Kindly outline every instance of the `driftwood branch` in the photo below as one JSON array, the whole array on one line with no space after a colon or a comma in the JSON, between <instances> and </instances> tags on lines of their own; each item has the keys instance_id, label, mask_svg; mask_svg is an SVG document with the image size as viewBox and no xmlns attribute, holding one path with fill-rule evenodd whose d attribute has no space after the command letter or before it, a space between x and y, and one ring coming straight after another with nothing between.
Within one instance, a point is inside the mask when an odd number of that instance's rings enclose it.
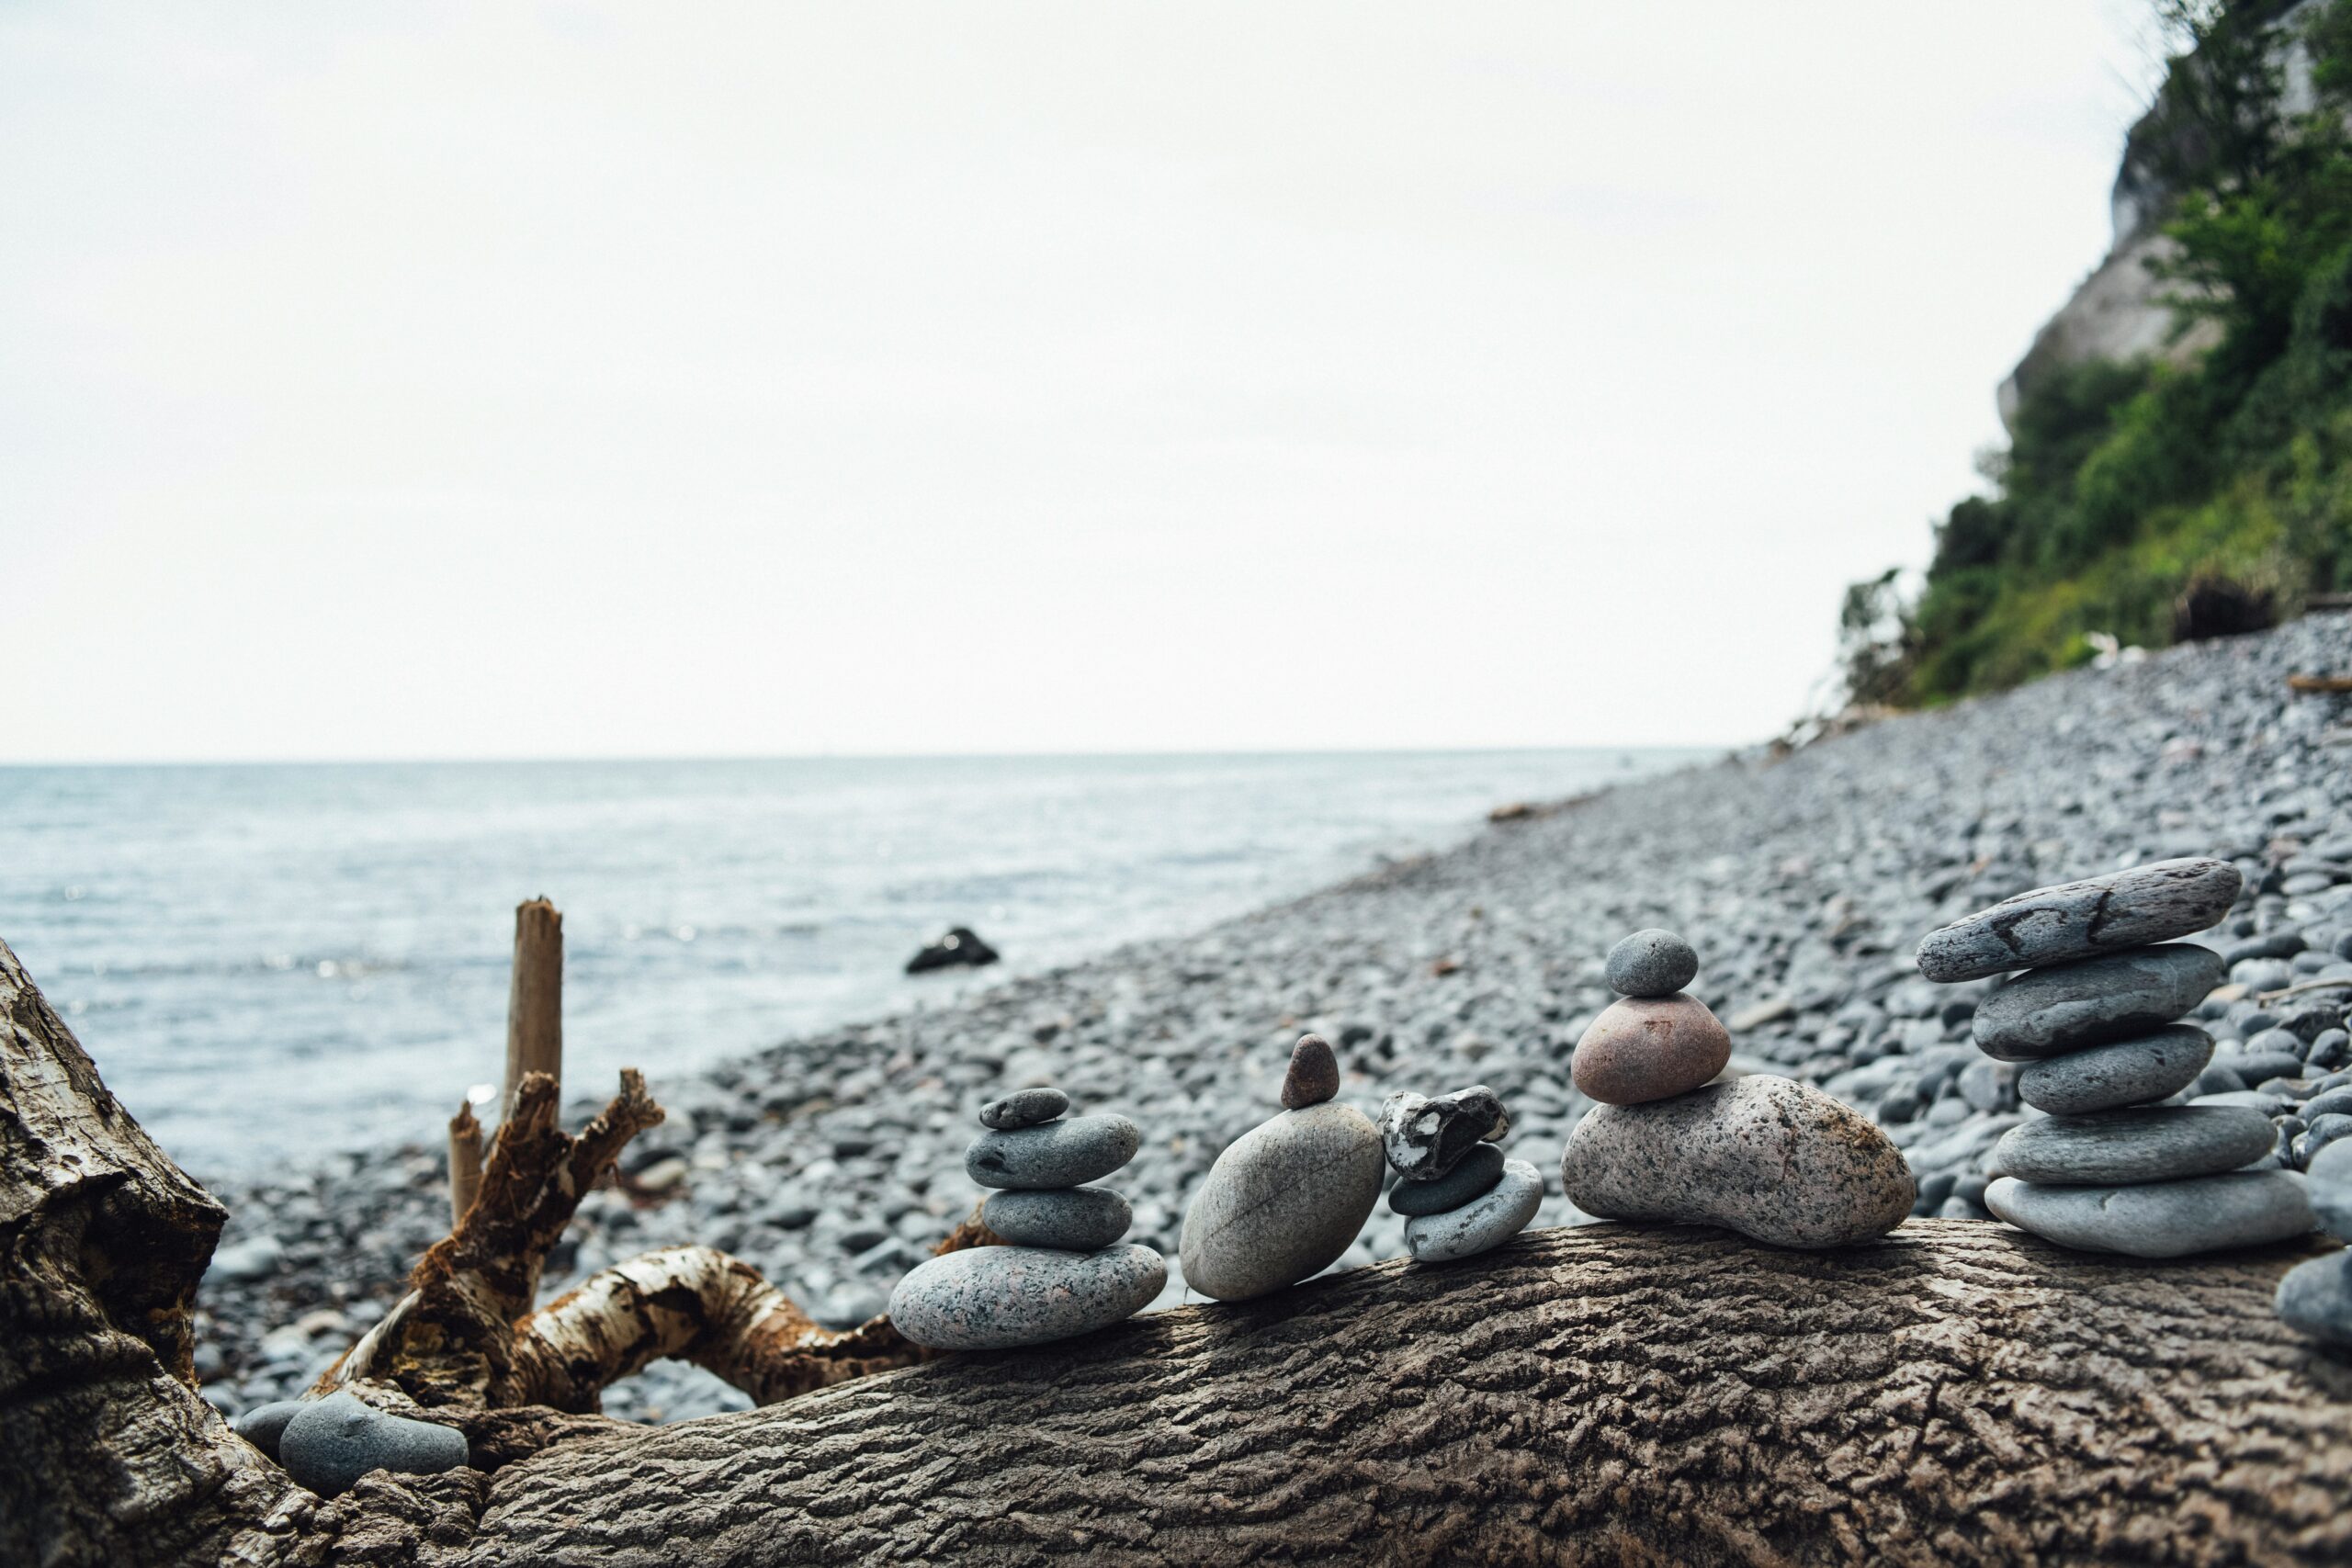
<instances>
[{"instance_id":1,"label":"driftwood branch","mask_svg":"<svg viewBox=\"0 0 2352 1568\"><path fill-rule=\"evenodd\" d=\"M461 1223L479 1192L483 1156L483 1132L469 1102L466 1102L448 1124L448 1179L452 1229Z\"/></svg>"},{"instance_id":2,"label":"driftwood branch","mask_svg":"<svg viewBox=\"0 0 2352 1568\"><path fill-rule=\"evenodd\" d=\"M562 1070L562 990L563 950L561 915L545 897L526 901L516 908L514 949L511 978L505 1075L502 1105L511 1115L518 1091L528 1076L540 1073L560 1084Z\"/></svg>"}]
</instances>

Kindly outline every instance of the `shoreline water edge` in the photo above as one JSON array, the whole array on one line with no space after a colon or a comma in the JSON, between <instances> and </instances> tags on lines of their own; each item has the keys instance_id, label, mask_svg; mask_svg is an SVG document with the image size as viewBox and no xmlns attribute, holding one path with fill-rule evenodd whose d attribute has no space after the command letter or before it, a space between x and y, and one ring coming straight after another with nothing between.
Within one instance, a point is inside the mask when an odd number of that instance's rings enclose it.
<instances>
[{"instance_id":1,"label":"shoreline water edge","mask_svg":"<svg viewBox=\"0 0 2352 1568\"><path fill-rule=\"evenodd\" d=\"M1141 1128L1142 1146L1117 1179L1133 1207L1131 1239L1171 1259L1159 1305L1187 1299L1175 1244L1185 1204L1220 1152L1277 1103L1294 1040L1313 1031L1335 1048L1339 1102L1374 1116L1390 1092L1488 1084L1510 1107L1509 1155L1547 1174L1535 1226L1582 1220L1558 1187L1562 1146L1591 1103L1569 1079L1570 1050L1611 998L1603 960L1624 932L1662 926L1688 937L1702 962L1690 992L1729 1027L1733 1069L1780 1073L1827 1090L1886 1131L1918 1180L1915 1213L1985 1221L1986 1158L2003 1135L2038 1115L2017 1097L2018 1066L1986 1058L1970 1039L1975 1003L1996 981L1932 984L1911 957L1919 938L1948 920L2021 891L2154 860L2211 854L2235 863L2246 884L2231 916L2202 934L2248 996L2352 971L2352 697L2290 691L2289 676L2352 671L2352 616L2331 613L2253 637L2199 644L1858 730L1780 758L1743 754L1494 826L1469 842L1172 940L1136 942L1082 964L1011 979L950 1004L808 1035L697 1075L650 1076L671 1119L630 1145L618 1186L589 1195L551 1263L545 1295L650 1247L701 1241L745 1258L825 1323L845 1326L881 1310L894 1283L980 1201L963 1161L979 1106L1027 1085L1057 1085L1080 1111L1121 1113ZM221 1183L232 1219L201 1292L198 1368L208 1395L232 1414L298 1393L396 1299L407 1269L448 1224L439 1150L359 1151L276 1179ZM2276 1021L2225 987L2191 1019L2221 1043L2198 1088L2259 1098L2259 1035ZM606 1393L611 1415L669 1420L744 1405L745 1397L697 1370L664 1362ZM1334 1269L1404 1255L1406 1218L1382 1203ZM2283 1165L2307 1156L2296 1106L2272 1107ZM613 1087L578 1079L566 1085L575 1122ZM2312 993L2341 1015L2352 991Z\"/></svg>"}]
</instances>

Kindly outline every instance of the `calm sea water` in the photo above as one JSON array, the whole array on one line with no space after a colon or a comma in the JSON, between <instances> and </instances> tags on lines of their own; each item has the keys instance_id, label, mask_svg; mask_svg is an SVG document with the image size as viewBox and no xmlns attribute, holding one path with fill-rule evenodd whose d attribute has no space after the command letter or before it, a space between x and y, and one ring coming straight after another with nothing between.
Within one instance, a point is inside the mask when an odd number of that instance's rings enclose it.
<instances>
[{"instance_id":1,"label":"calm sea water","mask_svg":"<svg viewBox=\"0 0 2352 1568\"><path fill-rule=\"evenodd\" d=\"M1174 934L1469 833L1497 802L1560 796L1695 759L1688 750L0 769L0 935L14 947L135 1115L197 1175L243 1173L355 1145L433 1140L467 1088L500 1076L514 905L543 893L565 911L567 1082L601 1087L625 1064L658 1076L1156 934ZM1005 955L995 969L906 978L899 966L923 941L955 923L973 925Z\"/></svg>"}]
</instances>

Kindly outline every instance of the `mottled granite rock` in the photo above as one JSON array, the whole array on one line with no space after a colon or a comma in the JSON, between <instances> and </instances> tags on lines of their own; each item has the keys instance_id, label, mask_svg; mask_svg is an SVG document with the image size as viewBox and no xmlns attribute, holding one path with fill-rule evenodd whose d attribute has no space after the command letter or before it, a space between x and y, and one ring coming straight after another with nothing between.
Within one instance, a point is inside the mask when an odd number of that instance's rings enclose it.
<instances>
[{"instance_id":1,"label":"mottled granite rock","mask_svg":"<svg viewBox=\"0 0 2352 1568\"><path fill-rule=\"evenodd\" d=\"M2242 875L2231 862L2206 857L2165 861L2021 894L1929 932L1917 946L1919 974L1930 981L1947 983L1980 978L2018 969L2044 967L2165 942L2209 928L2227 916L2242 887Z\"/></svg>"},{"instance_id":2,"label":"mottled granite rock","mask_svg":"<svg viewBox=\"0 0 2352 1568\"><path fill-rule=\"evenodd\" d=\"M1576 1087L1591 1099L1609 1104L1634 1105L1674 1097L1709 1082L1727 1066L1731 1053L1729 1033L1713 1012L1695 998L1678 993L1661 997L1625 997L1603 1010L1583 1033L1571 1057L1571 1074Z\"/></svg>"},{"instance_id":3,"label":"mottled granite rock","mask_svg":"<svg viewBox=\"0 0 2352 1568\"><path fill-rule=\"evenodd\" d=\"M1439 1213L1457 1207L1483 1195L1500 1180L1506 1161L1498 1145L1482 1142L1469 1150L1444 1177L1430 1181L1399 1179L1390 1189L1387 1203L1392 1213L1406 1216Z\"/></svg>"},{"instance_id":4,"label":"mottled granite rock","mask_svg":"<svg viewBox=\"0 0 2352 1568\"><path fill-rule=\"evenodd\" d=\"M1092 1114L1004 1131L989 1131L968 1145L966 1170L974 1183L989 1188L1052 1189L1079 1186L1114 1172L1130 1161L1141 1144L1138 1129L1125 1117L1114 1114Z\"/></svg>"},{"instance_id":5,"label":"mottled granite rock","mask_svg":"<svg viewBox=\"0 0 2352 1568\"><path fill-rule=\"evenodd\" d=\"M2164 1100L2195 1081L2213 1055L2213 1041L2203 1030L2188 1024L2172 1024L2138 1037L2028 1063L2017 1074L2018 1096L2027 1103L2053 1115L2077 1115Z\"/></svg>"},{"instance_id":6,"label":"mottled granite rock","mask_svg":"<svg viewBox=\"0 0 2352 1568\"><path fill-rule=\"evenodd\" d=\"M2313 1218L2301 1181L2290 1172L2270 1170L2234 1172L2146 1185L2117 1186L2043 1186L2002 1176L1988 1184L1984 1203L1996 1217L2052 1242L2082 1250L2112 1252L2144 1258L2169 1258L2288 1239L2309 1232Z\"/></svg>"},{"instance_id":7,"label":"mottled granite rock","mask_svg":"<svg viewBox=\"0 0 2352 1568\"><path fill-rule=\"evenodd\" d=\"M468 1463L469 1449L465 1436L451 1427L394 1416L374 1409L345 1392L305 1403L282 1427L278 1439L279 1461L297 1483L322 1496L337 1496L365 1474L376 1470L419 1474L438 1473Z\"/></svg>"},{"instance_id":8,"label":"mottled granite rock","mask_svg":"<svg viewBox=\"0 0 2352 1568\"><path fill-rule=\"evenodd\" d=\"M982 1126L994 1130L1012 1130L1044 1123L1065 1113L1069 1103L1067 1094L1057 1088L1043 1087L1019 1090L986 1104L978 1115Z\"/></svg>"},{"instance_id":9,"label":"mottled granite rock","mask_svg":"<svg viewBox=\"0 0 2352 1568\"><path fill-rule=\"evenodd\" d=\"M1542 1175L1532 1164L1514 1159L1504 1161L1499 1179L1493 1188L1464 1206L1409 1219L1403 1234L1408 1251L1418 1262L1433 1263L1465 1258L1494 1248L1519 1234L1534 1218L1544 1193Z\"/></svg>"},{"instance_id":10,"label":"mottled granite rock","mask_svg":"<svg viewBox=\"0 0 2352 1568\"><path fill-rule=\"evenodd\" d=\"M1433 1180L1444 1176L1478 1142L1498 1140L1508 1131L1509 1122L1498 1098L1484 1085L1476 1085L1441 1096L1428 1098L1408 1090L1391 1095L1383 1106L1378 1127L1388 1162L1407 1179Z\"/></svg>"},{"instance_id":11,"label":"mottled granite rock","mask_svg":"<svg viewBox=\"0 0 2352 1568\"><path fill-rule=\"evenodd\" d=\"M1759 1074L1704 1087L1675 1099L1629 1106L1599 1105L1584 1118L1568 1140L1562 1165L1564 1190L1571 1203L1597 1217L1641 1222L1716 1224L1771 1245L1818 1248L1867 1240L1899 1226L1916 1201L1915 1179L1899 1149L1869 1120L1822 1091L1784 1077Z\"/></svg>"},{"instance_id":12,"label":"mottled granite rock","mask_svg":"<svg viewBox=\"0 0 2352 1568\"><path fill-rule=\"evenodd\" d=\"M2245 1107L2195 1105L2111 1110L2077 1117L2048 1117L2010 1129L1995 1146L1985 1167L1986 1174L2052 1185L2098 1186L2155 1182L2233 1171L2269 1153L2275 1140L2274 1128L2260 1111Z\"/></svg>"},{"instance_id":13,"label":"mottled granite rock","mask_svg":"<svg viewBox=\"0 0 2352 1568\"><path fill-rule=\"evenodd\" d=\"M1337 1259L1354 1242L1380 1193L1385 1162L1380 1134L1369 1119L1347 1105L1329 1102L1278 1114L1238 1138L1220 1155L1187 1208L1179 1246L1184 1283L1216 1300L1238 1301L1260 1295L1315 1274Z\"/></svg>"},{"instance_id":14,"label":"mottled granite rock","mask_svg":"<svg viewBox=\"0 0 2352 1568\"><path fill-rule=\"evenodd\" d=\"M1668 997L1683 989L1697 976L1698 957L1692 946L1676 933L1653 927L1631 933L1612 946L1605 960L1606 977L1611 987L1623 997Z\"/></svg>"},{"instance_id":15,"label":"mottled granite rock","mask_svg":"<svg viewBox=\"0 0 2352 1568\"><path fill-rule=\"evenodd\" d=\"M1122 1321L1153 1301L1166 1282L1166 1261L1151 1247L1129 1244L1088 1253L1018 1246L971 1247L929 1259L903 1277L889 1298L888 1315L899 1333L915 1343L937 1349L976 1350L1040 1344L1085 1333Z\"/></svg>"},{"instance_id":16,"label":"mottled granite rock","mask_svg":"<svg viewBox=\"0 0 2352 1568\"><path fill-rule=\"evenodd\" d=\"M2027 1062L2143 1034L2188 1012L2226 979L2227 968L2218 953L2194 944L2173 943L2140 949L2027 972L2002 985L1981 1001L1973 1018L1973 1037L1980 1050L1997 1059Z\"/></svg>"},{"instance_id":17,"label":"mottled granite rock","mask_svg":"<svg viewBox=\"0 0 2352 1568\"><path fill-rule=\"evenodd\" d=\"M1340 1080L1336 1057L1329 1043L1320 1035L1310 1033L1303 1035L1295 1044L1281 1092L1281 1103L1287 1109L1297 1110L1331 1100L1337 1093Z\"/></svg>"},{"instance_id":18,"label":"mottled granite rock","mask_svg":"<svg viewBox=\"0 0 2352 1568\"><path fill-rule=\"evenodd\" d=\"M982 1223L1006 1241L1020 1246L1091 1251L1111 1246L1125 1235L1132 1222L1131 1207L1126 1198L1117 1191L1094 1186L1068 1189L1000 1190L991 1195L983 1207Z\"/></svg>"}]
</instances>

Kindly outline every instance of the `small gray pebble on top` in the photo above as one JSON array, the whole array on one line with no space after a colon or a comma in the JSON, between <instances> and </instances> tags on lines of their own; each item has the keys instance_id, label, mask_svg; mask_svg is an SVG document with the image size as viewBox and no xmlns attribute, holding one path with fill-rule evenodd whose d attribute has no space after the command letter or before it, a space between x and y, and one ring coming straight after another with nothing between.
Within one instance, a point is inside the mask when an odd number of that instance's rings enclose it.
<instances>
[{"instance_id":1,"label":"small gray pebble on top","mask_svg":"<svg viewBox=\"0 0 2352 1568\"><path fill-rule=\"evenodd\" d=\"M1067 1094L1059 1089L1046 1087L1023 1089L991 1101L981 1109L978 1119L983 1126L994 1130L1011 1130L1042 1123L1064 1114L1069 1103Z\"/></svg>"},{"instance_id":2,"label":"small gray pebble on top","mask_svg":"<svg viewBox=\"0 0 2352 1568\"><path fill-rule=\"evenodd\" d=\"M243 1413L232 1423L232 1430L273 1460L278 1459L279 1439L288 1422L304 1407L304 1401L284 1400L263 1404Z\"/></svg>"},{"instance_id":3,"label":"small gray pebble on top","mask_svg":"<svg viewBox=\"0 0 2352 1568\"><path fill-rule=\"evenodd\" d=\"M469 1448L463 1434L452 1427L390 1415L372 1408L345 1392L302 1404L279 1435L280 1462L296 1482L322 1496L339 1495L365 1474L376 1470L421 1474L437 1473L467 1464Z\"/></svg>"},{"instance_id":4,"label":"small gray pebble on top","mask_svg":"<svg viewBox=\"0 0 2352 1568\"><path fill-rule=\"evenodd\" d=\"M1672 931L1653 928L1634 932L1613 945L1606 957L1606 979L1612 989L1622 995L1634 997L1666 997L1680 991L1691 982L1698 971L1698 955L1689 942Z\"/></svg>"}]
</instances>

